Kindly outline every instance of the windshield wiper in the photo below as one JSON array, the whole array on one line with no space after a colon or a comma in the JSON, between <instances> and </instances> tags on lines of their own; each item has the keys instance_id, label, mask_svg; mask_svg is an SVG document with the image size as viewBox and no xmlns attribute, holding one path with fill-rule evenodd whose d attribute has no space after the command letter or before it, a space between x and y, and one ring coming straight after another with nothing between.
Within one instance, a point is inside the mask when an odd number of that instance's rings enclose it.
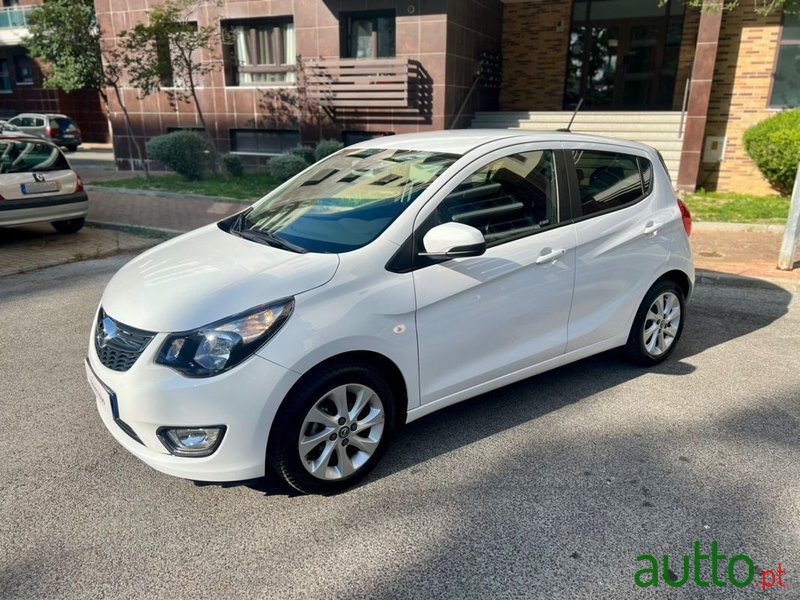
<instances>
[{"instance_id":1,"label":"windshield wiper","mask_svg":"<svg viewBox=\"0 0 800 600\"><path fill-rule=\"evenodd\" d=\"M266 231L250 230L244 230L239 227L234 230L232 227L231 231L237 235L248 240L268 245L292 252L303 254L307 252L306 249L291 243L279 237L272 233Z\"/></svg>"}]
</instances>

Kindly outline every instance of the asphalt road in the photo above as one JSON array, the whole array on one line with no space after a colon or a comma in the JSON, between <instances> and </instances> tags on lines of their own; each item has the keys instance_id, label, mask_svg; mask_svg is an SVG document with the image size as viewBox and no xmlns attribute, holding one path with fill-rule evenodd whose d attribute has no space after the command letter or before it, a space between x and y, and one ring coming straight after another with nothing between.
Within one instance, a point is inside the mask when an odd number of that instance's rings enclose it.
<instances>
[{"instance_id":1,"label":"asphalt road","mask_svg":"<svg viewBox=\"0 0 800 600\"><path fill-rule=\"evenodd\" d=\"M272 479L232 486L200 485L156 473L119 448L102 426L83 373L88 328L103 286L123 258L68 265L0 280L0 598L460 598L574 598L703 597L735 592L737 597L767 597L753 585L745 589L684 587L640 589L633 584L639 554L670 555L680 576L681 558L698 539L707 554L713 540L728 558L744 552L754 560L757 574L782 564L784 588L768 591L778 597L800 599L800 308L789 292L767 284L729 285L705 283L698 287L681 347L673 359L653 371L623 365L611 352L458 405L406 427L367 483L336 497L298 497ZM702 570L706 582L711 574L706 561Z\"/></svg>"}]
</instances>

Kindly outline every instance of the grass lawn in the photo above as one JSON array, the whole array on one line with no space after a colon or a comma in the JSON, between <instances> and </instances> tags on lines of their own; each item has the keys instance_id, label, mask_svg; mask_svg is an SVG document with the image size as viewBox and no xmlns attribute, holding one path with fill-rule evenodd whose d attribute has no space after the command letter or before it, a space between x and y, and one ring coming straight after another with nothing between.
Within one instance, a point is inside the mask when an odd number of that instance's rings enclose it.
<instances>
[{"instance_id":1,"label":"grass lawn","mask_svg":"<svg viewBox=\"0 0 800 600\"><path fill-rule=\"evenodd\" d=\"M187 181L177 174L155 175L149 183L144 177L98 182L91 184L103 187L148 190L196 194L219 197L222 199L249 203L260 198L275 188L279 184L276 180L265 174L248 174L238 178L230 178L224 175L217 175L211 176L201 181Z\"/></svg>"},{"instance_id":2,"label":"grass lawn","mask_svg":"<svg viewBox=\"0 0 800 600\"><path fill-rule=\"evenodd\" d=\"M768 223L785 224L788 214L790 199L778 196L757 196L741 194L730 194L706 192L702 191L688 196L684 200L694 219L698 221L734 222L743 223Z\"/></svg>"}]
</instances>

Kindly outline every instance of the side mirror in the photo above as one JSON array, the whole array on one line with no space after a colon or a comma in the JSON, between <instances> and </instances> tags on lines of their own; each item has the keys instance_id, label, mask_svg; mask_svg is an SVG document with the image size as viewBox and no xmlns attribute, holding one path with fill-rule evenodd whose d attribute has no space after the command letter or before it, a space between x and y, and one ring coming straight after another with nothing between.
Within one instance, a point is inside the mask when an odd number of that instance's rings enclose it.
<instances>
[{"instance_id":1,"label":"side mirror","mask_svg":"<svg viewBox=\"0 0 800 600\"><path fill-rule=\"evenodd\" d=\"M444 259L479 256L486 252L486 242L482 233L475 228L461 223L449 222L437 226L428 231L423 239L424 252L419 255L433 258Z\"/></svg>"}]
</instances>

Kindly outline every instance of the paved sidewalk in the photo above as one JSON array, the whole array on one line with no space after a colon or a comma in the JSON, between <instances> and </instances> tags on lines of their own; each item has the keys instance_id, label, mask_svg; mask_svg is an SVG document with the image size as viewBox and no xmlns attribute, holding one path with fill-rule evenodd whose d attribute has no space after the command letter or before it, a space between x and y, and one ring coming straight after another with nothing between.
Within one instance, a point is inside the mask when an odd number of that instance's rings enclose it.
<instances>
[{"instance_id":1,"label":"paved sidewalk","mask_svg":"<svg viewBox=\"0 0 800 600\"><path fill-rule=\"evenodd\" d=\"M800 282L800 261L793 272L777 271L776 264L783 233L772 227L706 223L696 223L691 238L697 268L732 275ZM172 233L184 232L218 220L243 209L245 205L241 204L175 196L165 197L151 194L141 195L131 191L118 192L104 188L94 187L90 189L90 220L98 223L123 225L156 229L163 232Z\"/></svg>"}]
</instances>

